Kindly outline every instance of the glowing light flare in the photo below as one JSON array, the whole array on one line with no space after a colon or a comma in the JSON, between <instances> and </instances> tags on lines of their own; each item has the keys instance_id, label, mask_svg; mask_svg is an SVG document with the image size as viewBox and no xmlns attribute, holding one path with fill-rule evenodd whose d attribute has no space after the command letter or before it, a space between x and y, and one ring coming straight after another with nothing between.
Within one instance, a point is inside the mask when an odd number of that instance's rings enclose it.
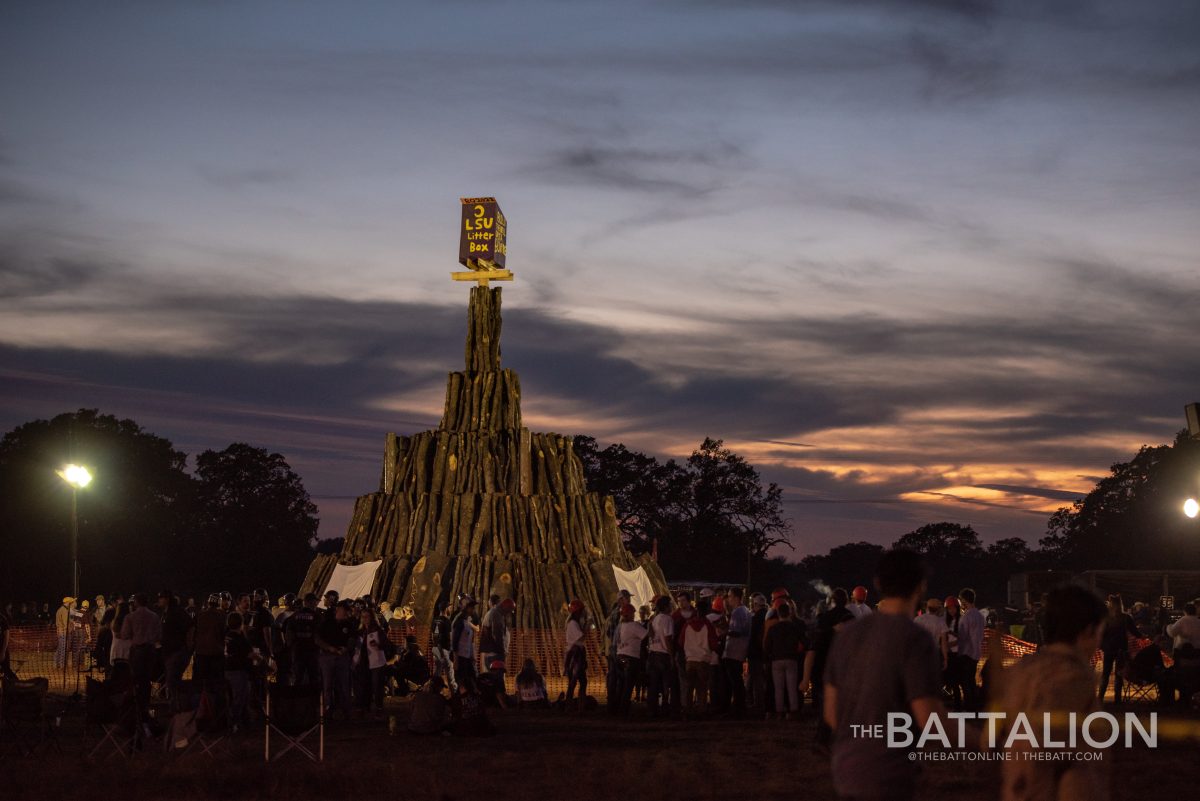
<instances>
[{"instance_id":1,"label":"glowing light flare","mask_svg":"<svg viewBox=\"0 0 1200 801\"><path fill-rule=\"evenodd\" d=\"M1190 518L1196 518L1200 513L1200 503L1194 498L1189 498L1184 502L1183 509L1184 513Z\"/></svg>"},{"instance_id":2,"label":"glowing light flare","mask_svg":"<svg viewBox=\"0 0 1200 801\"><path fill-rule=\"evenodd\" d=\"M74 487L81 488L86 487L92 480L92 476L89 471L85 467L73 464L69 464L63 470L57 471L58 475Z\"/></svg>"}]
</instances>

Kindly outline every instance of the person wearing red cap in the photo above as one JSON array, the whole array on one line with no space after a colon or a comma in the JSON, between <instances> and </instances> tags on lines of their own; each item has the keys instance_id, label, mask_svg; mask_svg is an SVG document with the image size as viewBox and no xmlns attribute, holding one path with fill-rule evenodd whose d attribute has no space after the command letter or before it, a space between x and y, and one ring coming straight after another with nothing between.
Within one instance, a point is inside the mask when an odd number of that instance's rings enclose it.
<instances>
[{"instance_id":1,"label":"person wearing red cap","mask_svg":"<svg viewBox=\"0 0 1200 801\"><path fill-rule=\"evenodd\" d=\"M672 712L682 713L684 700L689 696L690 690L687 674L686 657L682 649L679 645L679 637L688 621L699 614L693 604L691 591L681 590L675 595L677 607L672 613L675 640L674 655L676 666L676 673L674 685L672 689Z\"/></svg>"},{"instance_id":2,"label":"person wearing red cap","mask_svg":"<svg viewBox=\"0 0 1200 801\"><path fill-rule=\"evenodd\" d=\"M706 715L708 708L708 688L712 657L716 652L718 643L717 632L710 621L697 610L686 621L677 635L677 648L683 655L685 663L685 680L682 690L682 700L683 712L686 717L701 716Z\"/></svg>"},{"instance_id":3,"label":"person wearing red cap","mask_svg":"<svg viewBox=\"0 0 1200 801\"><path fill-rule=\"evenodd\" d=\"M635 619L635 609L632 604L627 603L620 607L619 613L621 621L616 630L615 639L617 646L617 692L615 703L610 699L609 708L610 713L629 715L631 707L631 697L642 668L641 650L643 641L647 638L648 633L645 627Z\"/></svg>"},{"instance_id":4,"label":"person wearing red cap","mask_svg":"<svg viewBox=\"0 0 1200 801\"><path fill-rule=\"evenodd\" d=\"M582 710L587 688L587 659L585 646L586 612L584 605L579 599L573 599L568 606L569 617L565 629L565 640L564 675L569 679L565 700L565 708L570 709L575 690L578 685L579 692L578 709Z\"/></svg>"},{"instance_id":5,"label":"person wearing red cap","mask_svg":"<svg viewBox=\"0 0 1200 801\"><path fill-rule=\"evenodd\" d=\"M717 632L717 647L710 657L709 686L709 705L717 715L726 715L729 710L728 696L725 678L720 663L720 656L724 651L727 629L727 621L723 595L715 594L700 599L701 608L708 607L705 616Z\"/></svg>"},{"instance_id":6,"label":"person wearing red cap","mask_svg":"<svg viewBox=\"0 0 1200 801\"><path fill-rule=\"evenodd\" d=\"M856 618L860 618L871 613L873 609L866 603L868 596L868 591L865 586L859 585L854 588L851 594L853 600L846 607Z\"/></svg>"}]
</instances>

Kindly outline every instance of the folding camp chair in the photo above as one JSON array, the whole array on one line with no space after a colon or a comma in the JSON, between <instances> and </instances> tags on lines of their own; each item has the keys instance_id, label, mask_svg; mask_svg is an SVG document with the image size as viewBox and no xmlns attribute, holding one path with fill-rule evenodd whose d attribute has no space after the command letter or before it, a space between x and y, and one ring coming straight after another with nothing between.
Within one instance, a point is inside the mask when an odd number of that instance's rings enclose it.
<instances>
[{"instance_id":1,"label":"folding camp chair","mask_svg":"<svg viewBox=\"0 0 1200 801\"><path fill-rule=\"evenodd\" d=\"M178 732L181 727L186 733L181 737L187 741L181 747L179 738L167 745L175 747L178 755L196 752L212 757L230 750L228 738L234 731L231 724L229 699L227 691L213 692L203 691L195 709L178 713L172 719L173 725L182 716L183 727L172 725L172 732Z\"/></svg>"},{"instance_id":2,"label":"folding camp chair","mask_svg":"<svg viewBox=\"0 0 1200 801\"><path fill-rule=\"evenodd\" d=\"M88 752L88 758L94 758L103 751L108 751L107 756L119 755L124 758L131 757L135 749L137 738L136 704L132 688L119 691L114 684L99 681L89 677L86 684L84 737L94 728L99 728L102 736Z\"/></svg>"},{"instance_id":3,"label":"folding camp chair","mask_svg":"<svg viewBox=\"0 0 1200 801\"><path fill-rule=\"evenodd\" d=\"M3 683L3 697L0 703L0 723L3 727L3 740L7 740L3 753L15 752L20 755L29 756L36 754L39 748L52 746L61 753L57 738L58 720L46 715L45 701L49 685L48 679L43 677L29 680L7 681Z\"/></svg>"},{"instance_id":4,"label":"folding camp chair","mask_svg":"<svg viewBox=\"0 0 1200 801\"><path fill-rule=\"evenodd\" d=\"M278 759L294 748L317 763L323 761L324 751L324 713L321 687L317 685L288 686L273 684L268 689L265 716L265 736L264 757L267 762ZM271 743L272 732L277 733L287 744L273 754ZM303 743L314 732L318 740L316 752Z\"/></svg>"},{"instance_id":5,"label":"folding camp chair","mask_svg":"<svg viewBox=\"0 0 1200 801\"><path fill-rule=\"evenodd\" d=\"M1157 699L1159 680L1165 670L1161 649L1152 642L1138 649L1126 663L1122 670L1124 684L1121 701L1149 701Z\"/></svg>"}]
</instances>

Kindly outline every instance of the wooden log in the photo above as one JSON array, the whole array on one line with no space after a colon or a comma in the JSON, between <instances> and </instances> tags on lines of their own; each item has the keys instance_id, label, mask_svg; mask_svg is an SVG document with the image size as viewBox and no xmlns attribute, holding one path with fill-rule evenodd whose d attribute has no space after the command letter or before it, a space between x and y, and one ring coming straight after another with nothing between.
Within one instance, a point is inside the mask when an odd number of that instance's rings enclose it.
<instances>
[{"instance_id":1,"label":"wooden log","mask_svg":"<svg viewBox=\"0 0 1200 801\"><path fill-rule=\"evenodd\" d=\"M520 429L518 452L519 487L518 491L520 495L527 496L533 494L532 459L532 439L531 432L525 428Z\"/></svg>"},{"instance_id":2,"label":"wooden log","mask_svg":"<svg viewBox=\"0 0 1200 801\"><path fill-rule=\"evenodd\" d=\"M380 487L380 492L389 493L393 492L398 451L397 439L395 433L386 433L385 438L384 459Z\"/></svg>"}]
</instances>

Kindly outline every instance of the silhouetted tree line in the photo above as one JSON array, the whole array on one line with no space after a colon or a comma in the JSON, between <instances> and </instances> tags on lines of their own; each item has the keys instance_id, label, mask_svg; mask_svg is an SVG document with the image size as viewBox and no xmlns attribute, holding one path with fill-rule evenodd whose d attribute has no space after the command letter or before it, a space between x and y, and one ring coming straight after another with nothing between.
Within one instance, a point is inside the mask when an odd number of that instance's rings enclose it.
<instances>
[{"instance_id":1,"label":"silhouetted tree line","mask_svg":"<svg viewBox=\"0 0 1200 801\"><path fill-rule=\"evenodd\" d=\"M886 548L869 542L845 543L819 555L807 555L796 563L783 556L767 557L769 546L785 541L789 527L781 512L781 492L774 483L764 488L753 466L710 438L685 463L665 462L616 444L600 450L593 438L581 436L575 439L591 488L615 496L620 526L632 551L647 552L657 543L660 562L669 579L745 582L747 574L754 589L814 587L812 597L819 597L818 586L870 586L875 564ZM972 585L989 604L1004 601L1009 576L1032 570L1145 569L1200 569L1200 521L1187 519L1180 510L1183 499L1200 494L1200 443L1183 433L1170 445L1143 447L1131 462L1116 464L1087 496L1050 516L1047 533L1033 549L1021 538L1002 539L985 547L973 527L947 522L928 523L898 538L893 544L923 553L932 567L930 595L946 595Z\"/></svg>"},{"instance_id":2,"label":"silhouetted tree line","mask_svg":"<svg viewBox=\"0 0 1200 801\"><path fill-rule=\"evenodd\" d=\"M87 409L21 425L0 439L0 597L35 597L70 586L70 488L55 472L70 460L89 466L96 479L79 493L80 547L84 591L128 591L168 584L180 590L264 584L275 593L297 587L314 553L338 553L342 539L317 541L316 507L282 455L241 443L199 454L189 474L186 454L133 422ZM868 585L884 546L866 542L847 543L797 561L769 553L775 545L789 546L790 523L783 515L781 488L763 481L751 463L710 437L685 460L661 460L616 444L601 449L593 438L579 435L574 441L591 489L614 496L622 534L634 554L655 551L669 579L749 583L754 589L815 587ZM1181 514L1181 500L1200 491L1200 443L1181 433L1171 445L1143 447L1130 462L1116 464L1086 497L1054 513L1036 550L1014 537L983 546L972 527L946 522L929 523L901 536L892 544L924 553L932 567L931 594L944 595L973 585L989 603L1003 599L1008 576L1028 570L1145 569L1200 569L1200 523Z\"/></svg>"},{"instance_id":3,"label":"silhouetted tree line","mask_svg":"<svg viewBox=\"0 0 1200 801\"><path fill-rule=\"evenodd\" d=\"M297 588L312 557L318 523L315 505L282 455L240 443L198 454L192 474L186 470L187 456L166 439L146 431L133 421L86 409L28 423L9 431L0 444L0 598L37 598L70 590L70 488L55 472L71 461L87 466L94 476L92 484L78 492L81 592L146 591L166 586L184 592L214 589L244 590L260 585L279 593Z\"/></svg>"}]
</instances>

